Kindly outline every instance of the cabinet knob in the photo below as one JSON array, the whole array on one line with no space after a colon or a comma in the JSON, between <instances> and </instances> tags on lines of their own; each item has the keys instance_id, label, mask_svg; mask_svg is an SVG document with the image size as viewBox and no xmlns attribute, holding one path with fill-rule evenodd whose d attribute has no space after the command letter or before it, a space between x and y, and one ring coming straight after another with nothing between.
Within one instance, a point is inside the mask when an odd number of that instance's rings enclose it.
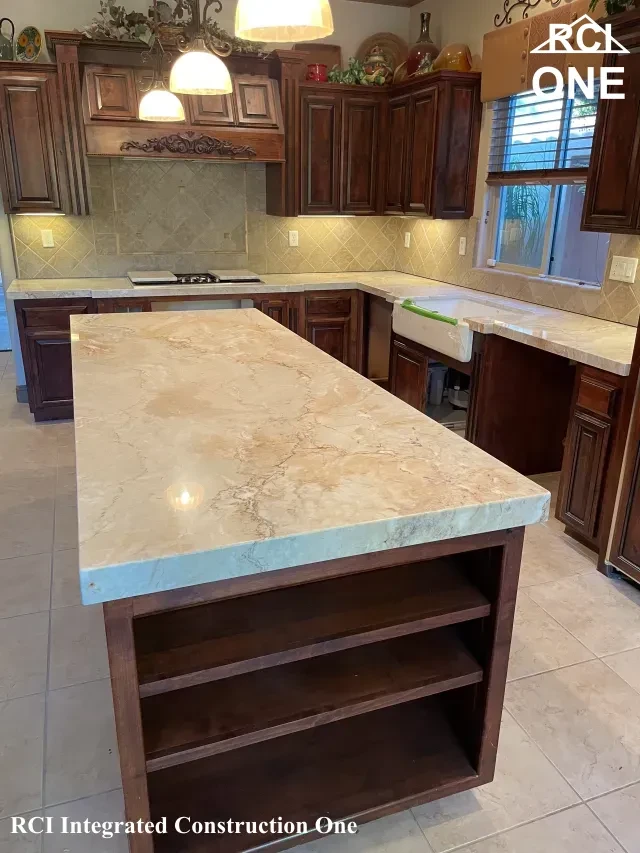
<instances>
[{"instance_id":1,"label":"cabinet knob","mask_svg":"<svg viewBox=\"0 0 640 853\"><path fill-rule=\"evenodd\" d=\"M522 74L520 78L522 84L526 82L526 78L525 74Z\"/></svg>"},{"instance_id":2,"label":"cabinet knob","mask_svg":"<svg viewBox=\"0 0 640 853\"><path fill-rule=\"evenodd\" d=\"M524 60L526 60L527 56L527 51L523 51L521 57Z\"/></svg>"},{"instance_id":3,"label":"cabinet knob","mask_svg":"<svg viewBox=\"0 0 640 853\"><path fill-rule=\"evenodd\" d=\"M528 38L529 34L529 29L528 27L524 29L524 38Z\"/></svg>"}]
</instances>

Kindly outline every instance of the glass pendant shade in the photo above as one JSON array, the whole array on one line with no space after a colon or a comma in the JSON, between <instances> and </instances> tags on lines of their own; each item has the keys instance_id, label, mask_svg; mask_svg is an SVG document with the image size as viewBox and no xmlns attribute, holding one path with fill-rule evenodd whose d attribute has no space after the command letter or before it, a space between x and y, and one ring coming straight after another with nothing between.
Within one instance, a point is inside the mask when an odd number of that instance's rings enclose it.
<instances>
[{"instance_id":1,"label":"glass pendant shade","mask_svg":"<svg viewBox=\"0 0 640 853\"><path fill-rule=\"evenodd\" d=\"M163 83L156 83L154 87L143 96L139 105L139 119L144 121L161 122L179 122L185 120L184 108L180 100L165 88Z\"/></svg>"},{"instance_id":2,"label":"glass pendant shade","mask_svg":"<svg viewBox=\"0 0 640 853\"><path fill-rule=\"evenodd\" d=\"M227 67L221 59L210 52L206 47L203 40L197 38L193 48L179 57L172 66L170 78L170 88L172 92L195 95L215 95L228 94L232 92L232 82Z\"/></svg>"},{"instance_id":3,"label":"glass pendant shade","mask_svg":"<svg viewBox=\"0 0 640 853\"><path fill-rule=\"evenodd\" d=\"M319 39L331 35L334 30L331 8L328 0L257 0L238 0L236 12L235 33L237 37L252 41L284 43Z\"/></svg>"}]
</instances>

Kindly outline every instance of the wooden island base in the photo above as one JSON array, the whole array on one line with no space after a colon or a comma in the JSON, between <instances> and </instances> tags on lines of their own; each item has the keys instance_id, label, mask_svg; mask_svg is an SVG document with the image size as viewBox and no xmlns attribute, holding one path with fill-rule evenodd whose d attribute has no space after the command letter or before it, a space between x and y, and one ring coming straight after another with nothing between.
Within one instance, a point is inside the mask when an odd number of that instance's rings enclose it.
<instances>
[{"instance_id":1,"label":"wooden island base","mask_svg":"<svg viewBox=\"0 0 640 853\"><path fill-rule=\"evenodd\" d=\"M168 820L168 835L130 835L131 853L234 853L262 847L279 851L319 836L315 831L304 836L173 833L174 819L185 815L193 821L306 821L312 828L319 816L363 822L490 782L494 772L524 532L522 528L359 556L107 603L104 607L127 820Z\"/></svg>"}]
</instances>

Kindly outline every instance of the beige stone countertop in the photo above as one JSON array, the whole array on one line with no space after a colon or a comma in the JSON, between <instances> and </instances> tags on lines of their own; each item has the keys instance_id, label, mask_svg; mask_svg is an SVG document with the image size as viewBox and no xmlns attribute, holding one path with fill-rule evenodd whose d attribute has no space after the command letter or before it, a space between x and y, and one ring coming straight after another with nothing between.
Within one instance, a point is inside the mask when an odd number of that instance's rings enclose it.
<instances>
[{"instance_id":1,"label":"beige stone countertop","mask_svg":"<svg viewBox=\"0 0 640 853\"><path fill-rule=\"evenodd\" d=\"M211 312L195 311L73 316L71 320L78 494L80 578L84 603L95 603L359 554L533 524L548 518L550 493L383 390L255 309Z\"/></svg>"},{"instance_id":2,"label":"beige stone countertop","mask_svg":"<svg viewBox=\"0 0 640 853\"><path fill-rule=\"evenodd\" d=\"M357 288L392 302L399 299L429 297L454 297L492 305L512 312L512 316L495 320L482 317L481 304L477 316L465 318L473 330L487 334L496 334L598 368L623 376L629 375L636 331L633 327L485 293L470 289L392 271L387 272L327 274L265 275L261 285L239 284L135 286L126 278L14 280L7 291L8 298L15 299L75 297L120 298L138 296L220 295L248 293L301 292L309 290Z\"/></svg>"}]
</instances>

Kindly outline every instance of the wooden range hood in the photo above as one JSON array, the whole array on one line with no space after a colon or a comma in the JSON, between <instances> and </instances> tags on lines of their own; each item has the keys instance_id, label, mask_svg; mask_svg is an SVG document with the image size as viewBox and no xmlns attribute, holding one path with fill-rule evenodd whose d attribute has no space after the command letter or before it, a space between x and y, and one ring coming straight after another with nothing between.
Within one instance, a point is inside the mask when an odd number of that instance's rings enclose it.
<instances>
[{"instance_id":1,"label":"wooden range hood","mask_svg":"<svg viewBox=\"0 0 640 853\"><path fill-rule=\"evenodd\" d=\"M86 139L86 154L95 156L225 160L275 163L284 161L284 128L278 82L269 76L269 64L265 56L233 55L226 59L233 80L233 93L221 96L181 96L187 121L172 123L147 122L138 120L138 106L142 95L139 84L149 79L153 70L141 60L145 46L140 43L90 39L77 32L47 31L46 38L50 54L57 63L60 75L66 81L67 113L75 117L75 134L80 149ZM164 47L171 60L179 53L170 45Z\"/></svg>"}]
</instances>

